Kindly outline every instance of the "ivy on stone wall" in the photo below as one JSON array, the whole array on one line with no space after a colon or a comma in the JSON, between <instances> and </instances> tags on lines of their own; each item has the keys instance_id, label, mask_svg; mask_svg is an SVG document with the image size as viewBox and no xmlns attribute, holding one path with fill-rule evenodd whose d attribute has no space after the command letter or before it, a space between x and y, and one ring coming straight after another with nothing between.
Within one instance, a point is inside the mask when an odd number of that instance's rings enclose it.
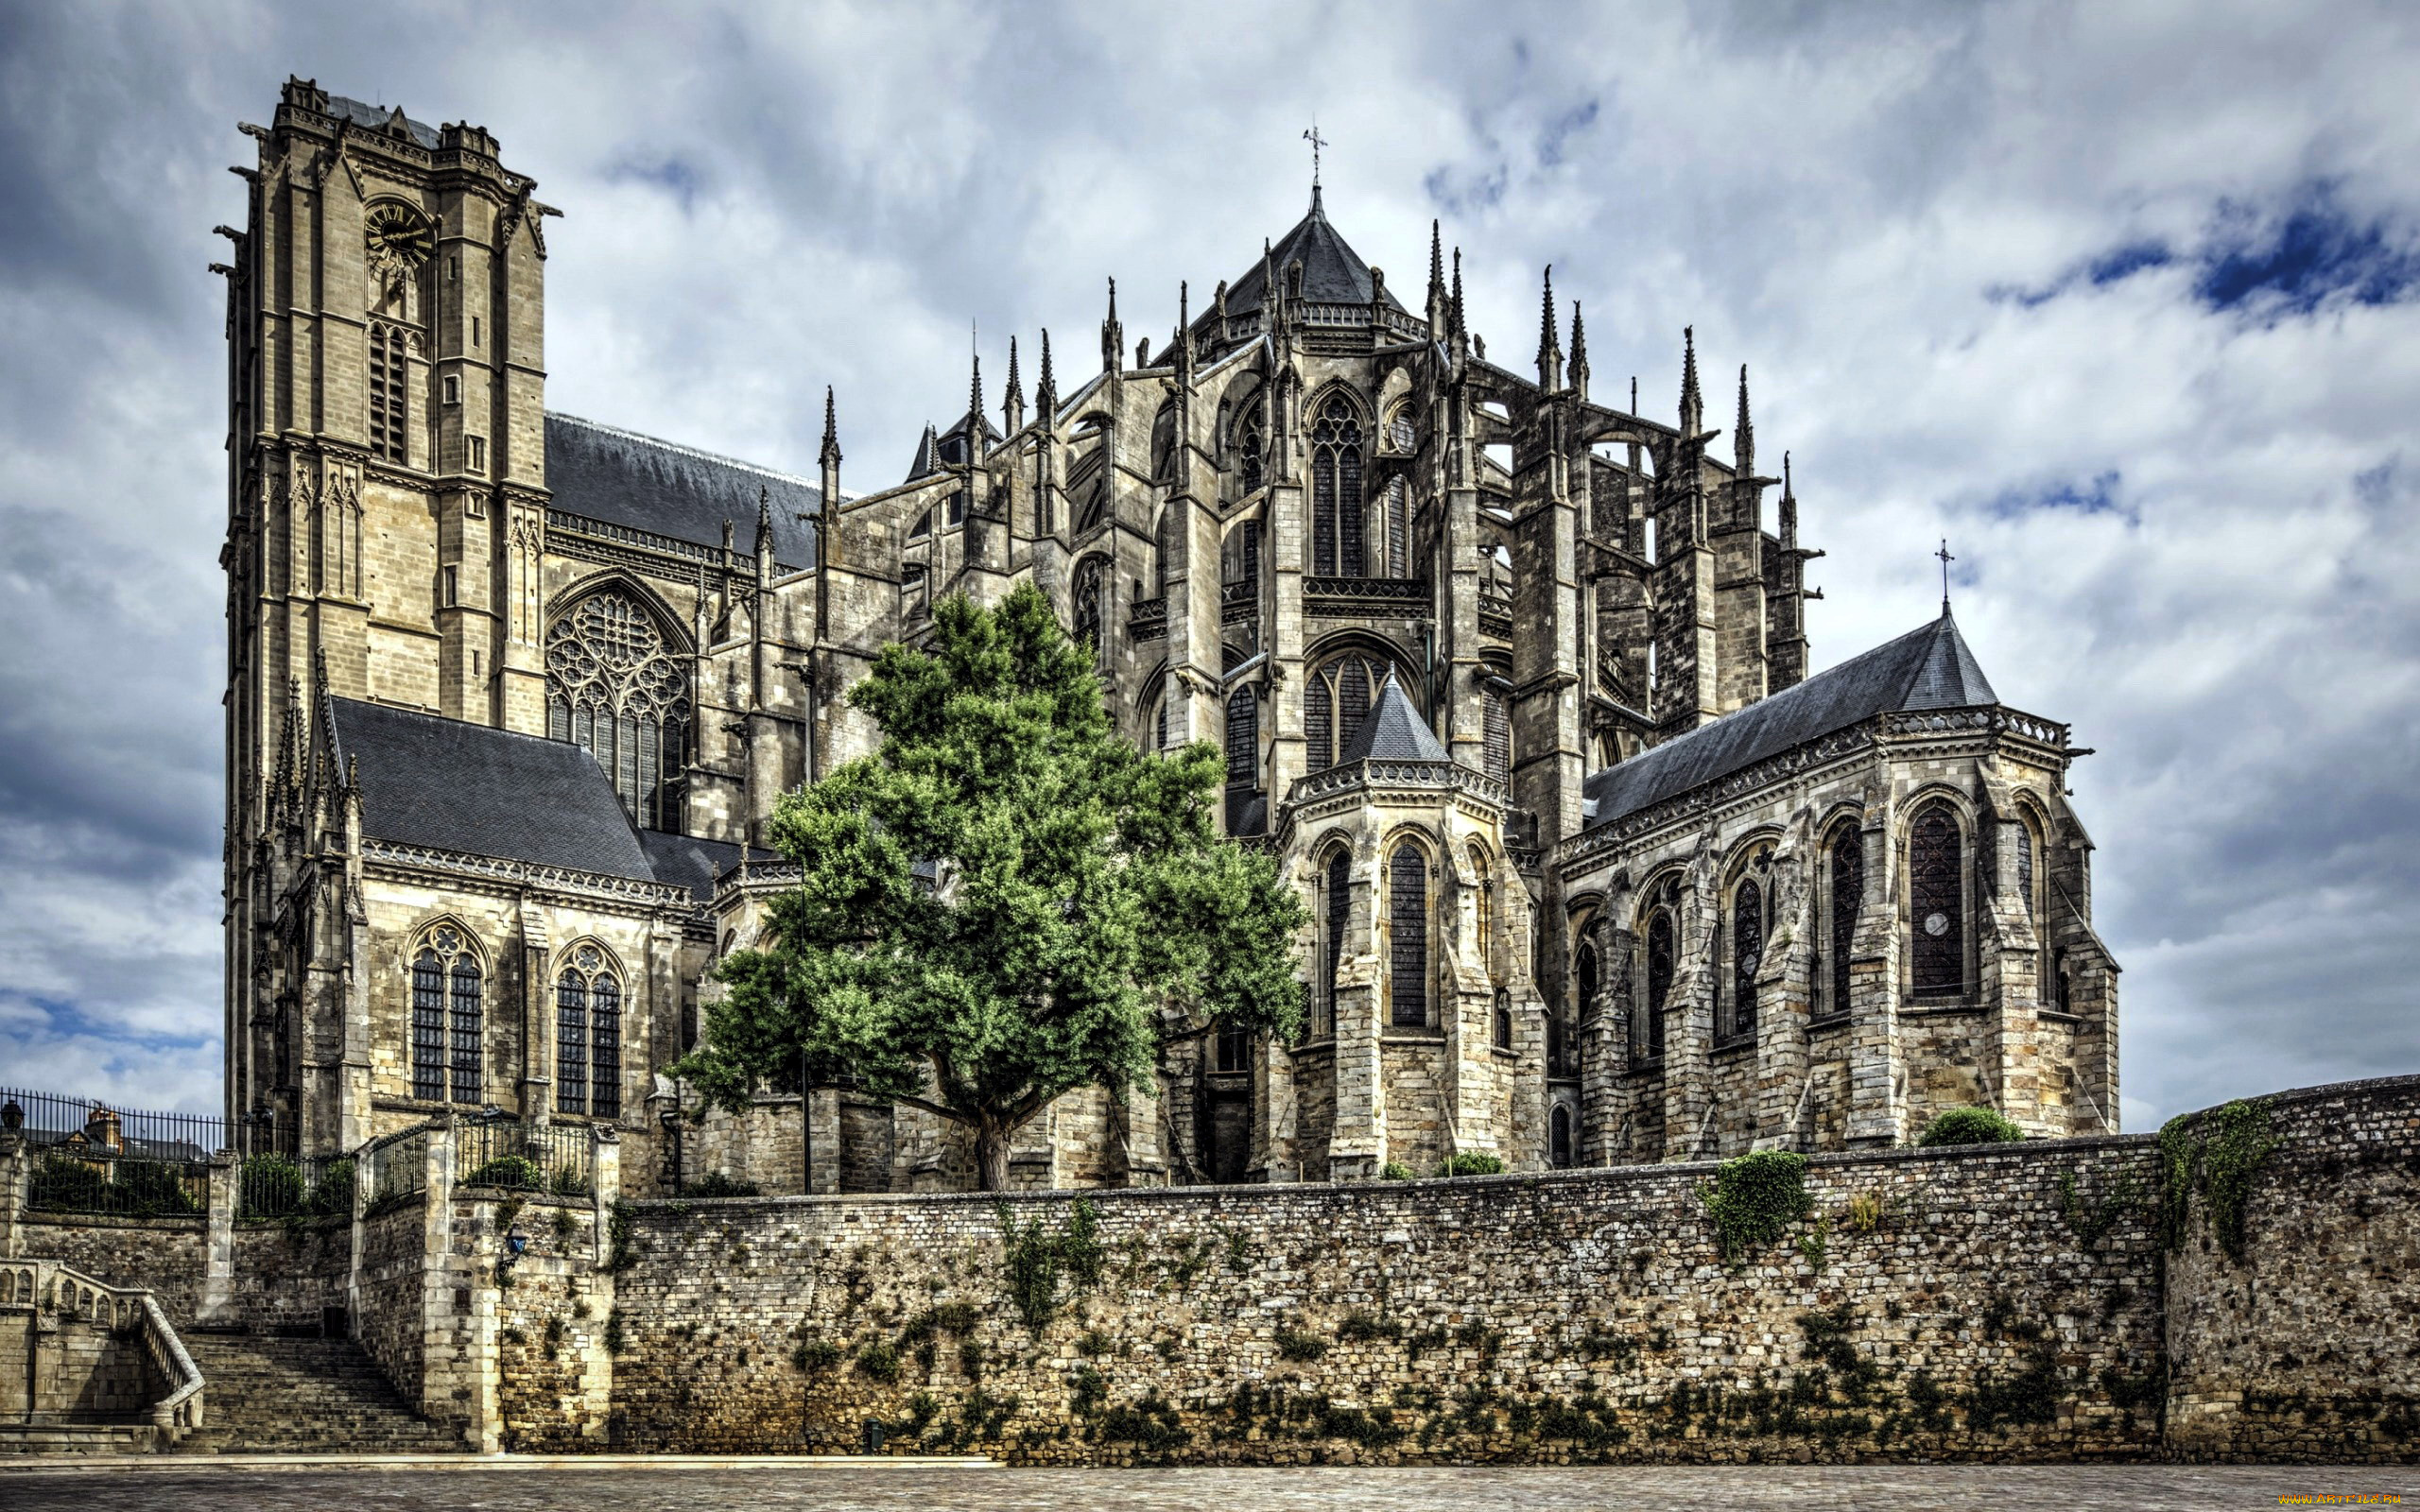
<instances>
[{"instance_id":1,"label":"ivy on stone wall","mask_svg":"<svg viewBox=\"0 0 2420 1512\"><path fill-rule=\"evenodd\" d=\"M1737 1261L1777 1241L1790 1224L1807 1216L1813 1202L1805 1183L1806 1158L1791 1151L1759 1151L1723 1161L1711 1183L1702 1184L1698 1192L1717 1230L1719 1250L1726 1260Z\"/></svg>"},{"instance_id":2,"label":"ivy on stone wall","mask_svg":"<svg viewBox=\"0 0 2420 1512\"><path fill-rule=\"evenodd\" d=\"M1039 1334L1057 1313L1063 1275L1078 1292L1088 1290L1098 1284L1104 1255L1098 1239L1097 1212L1090 1202L1080 1197L1071 1206L1066 1223L1055 1232L1046 1231L1044 1216L1036 1215L1021 1227L1007 1203L996 1208L1004 1249L1004 1276L1009 1296L1029 1331Z\"/></svg>"},{"instance_id":3,"label":"ivy on stone wall","mask_svg":"<svg viewBox=\"0 0 2420 1512\"><path fill-rule=\"evenodd\" d=\"M2268 1099L2238 1100L2200 1114L2181 1115L2164 1126L2160 1135L2163 1238L2170 1252L2182 1248L2188 1233L2190 1199L2199 1191L2207 1204L2211 1227L2226 1258L2240 1264L2244 1257L2246 1212L2251 1188L2262 1165L2281 1143L2273 1130Z\"/></svg>"}]
</instances>

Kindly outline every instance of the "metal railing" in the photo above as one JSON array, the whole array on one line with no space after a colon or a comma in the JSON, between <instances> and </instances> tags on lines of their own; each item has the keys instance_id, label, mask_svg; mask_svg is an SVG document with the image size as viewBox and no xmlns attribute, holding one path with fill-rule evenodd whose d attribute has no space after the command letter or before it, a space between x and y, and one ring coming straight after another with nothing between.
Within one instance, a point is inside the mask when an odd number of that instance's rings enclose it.
<instances>
[{"instance_id":1,"label":"metal railing","mask_svg":"<svg viewBox=\"0 0 2420 1512\"><path fill-rule=\"evenodd\" d=\"M470 1120L457 1125L457 1184L498 1187L566 1196L588 1196L595 1191L589 1128L583 1125L534 1125L509 1118Z\"/></svg>"},{"instance_id":2,"label":"metal railing","mask_svg":"<svg viewBox=\"0 0 2420 1512\"><path fill-rule=\"evenodd\" d=\"M354 1157L340 1156L293 1158L280 1154L261 1154L245 1159L237 1170L237 1222L294 1222L351 1216L358 1169Z\"/></svg>"},{"instance_id":3,"label":"metal railing","mask_svg":"<svg viewBox=\"0 0 2420 1512\"><path fill-rule=\"evenodd\" d=\"M115 1108L103 1102L0 1087L0 1130L22 1134L28 1143L31 1167L26 1186L26 1206L33 1211L95 1213L129 1217L201 1216L208 1207L208 1159L226 1143L223 1119L208 1116Z\"/></svg>"},{"instance_id":4,"label":"metal railing","mask_svg":"<svg viewBox=\"0 0 2420 1512\"><path fill-rule=\"evenodd\" d=\"M366 1194L365 1213L382 1211L425 1191L429 1128L424 1125L382 1137L362 1146L355 1156L354 1178Z\"/></svg>"}]
</instances>

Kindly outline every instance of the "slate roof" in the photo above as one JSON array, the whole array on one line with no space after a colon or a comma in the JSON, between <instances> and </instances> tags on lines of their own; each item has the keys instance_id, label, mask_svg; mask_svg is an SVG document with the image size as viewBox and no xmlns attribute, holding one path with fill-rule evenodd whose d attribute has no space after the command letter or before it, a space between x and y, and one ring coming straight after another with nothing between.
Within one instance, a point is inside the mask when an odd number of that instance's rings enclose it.
<instances>
[{"instance_id":1,"label":"slate roof","mask_svg":"<svg viewBox=\"0 0 2420 1512\"><path fill-rule=\"evenodd\" d=\"M1299 259L1304 265L1302 298L1309 301L1368 304L1374 287L1368 265L1339 234L1325 216L1321 191L1315 186L1307 215L1270 248L1269 264L1282 280L1289 265ZM1229 284L1225 305L1232 316L1260 309L1265 296L1262 259L1255 258L1246 271ZM1405 309L1390 288L1386 303L1400 312ZM1215 320L1215 309L1202 318Z\"/></svg>"},{"instance_id":2,"label":"slate roof","mask_svg":"<svg viewBox=\"0 0 2420 1512\"><path fill-rule=\"evenodd\" d=\"M327 113L332 117L349 122L355 127L372 129L387 129L400 111L400 107L382 107L337 95L329 95ZM413 140L422 147L433 150L441 146L440 132L425 124L406 117L406 124Z\"/></svg>"},{"instance_id":3,"label":"slate roof","mask_svg":"<svg viewBox=\"0 0 2420 1512\"><path fill-rule=\"evenodd\" d=\"M1374 703L1339 758L1339 765L1364 760L1448 762L1450 755L1391 674Z\"/></svg>"},{"instance_id":4,"label":"slate roof","mask_svg":"<svg viewBox=\"0 0 2420 1512\"><path fill-rule=\"evenodd\" d=\"M546 476L556 508L718 550L724 520L733 523L736 549L752 553L761 487L769 491L777 566L799 570L815 563L814 531L799 515L820 516L820 490L806 479L564 414L545 415Z\"/></svg>"},{"instance_id":5,"label":"slate roof","mask_svg":"<svg viewBox=\"0 0 2420 1512\"><path fill-rule=\"evenodd\" d=\"M700 902L711 901L717 877L736 868L742 848L736 843L643 830L637 834L651 865L657 882L686 886ZM749 847L752 865L781 864L786 858L762 847Z\"/></svg>"},{"instance_id":6,"label":"slate roof","mask_svg":"<svg viewBox=\"0 0 2420 1512\"><path fill-rule=\"evenodd\" d=\"M1888 712L1993 705L1998 699L1945 608L1939 619L1714 722L1587 777L1582 796L1596 804L1590 827L1630 815L1795 747Z\"/></svg>"},{"instance_id":7,"label":"slate roof","mask_svg":"<svg viewBox=\"0 0 2420 1512\"><path fill-rule=\"evenodd\" d=\"M357 758L367 834L385 840L637 879L654 879L654 868L608 779L591 756L576 745L377 704L335 697L333 707L338 769Z\"/></svg>"}]
</instances>

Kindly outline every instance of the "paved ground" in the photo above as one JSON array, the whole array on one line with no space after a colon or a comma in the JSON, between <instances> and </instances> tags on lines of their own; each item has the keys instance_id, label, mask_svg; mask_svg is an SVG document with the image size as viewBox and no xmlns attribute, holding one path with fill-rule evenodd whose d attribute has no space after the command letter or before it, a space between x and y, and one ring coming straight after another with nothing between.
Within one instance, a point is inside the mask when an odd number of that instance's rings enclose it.
<instances>
[{"instance_id":1,"label":"paved ground","mask_svg":"<svg viewBox=\"0 0 2420 1512\"><path fill-rule=\"evenodd\" d=\"M2411 1493L2420 1507L2420 1468L2089 1466L1517 1469L1063 1470L886 1469L803 1466L797 1468L432 1470L394 1467L338 1471L203 1466L131 1475L112 1471L18 1474L0 1465L0 1507L9 1512L149 1512L242 1508L246 1512L413 1512L425 1508L502 1512L562 1507L592 1512L735 1512L807 1507L847 1512L1228 1512L1340 1506L1398 1512L1544 1512L1602 1508L1975 1509L1979 1512L2044 1512L2102 1507L2131 1512L2208 1512L2283 1505L2392 1505Z\"/></svg>"}]
</instances>

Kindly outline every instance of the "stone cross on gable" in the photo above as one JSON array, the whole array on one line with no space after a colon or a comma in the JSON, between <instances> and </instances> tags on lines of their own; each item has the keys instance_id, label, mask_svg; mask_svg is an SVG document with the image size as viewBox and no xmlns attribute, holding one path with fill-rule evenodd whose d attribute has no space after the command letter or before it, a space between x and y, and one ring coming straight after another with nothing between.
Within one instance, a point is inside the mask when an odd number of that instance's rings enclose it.
<instances>
[{"instance_id":1,"label":"stone cross on gable","mask_svg":"<svg viewBox=\"0 0 2420 1512\"><path fill-rule=\"evenodd\" d=\"M1942 574L1944 589L1943 603L1945 613L1948 610L1950 601L1949 593L1949 564L1957 558L1946 551L1946 541L1944 538L1935 555L1942 564Z\"/></svg>"},{"instance_id":2,"label":"stone cross on gable","mask_svg":"<svg viewBox=\"0 0 2420 1512\"><path fill-rule=\"evenodd\" d=\"M1314 189L1320 187L1320 163L1322 148L1329 142L1319 132L1315 118L1313 126L1303 133L1303 139L1311 144L1314 157Z\"/></svg>"}]
</instances>

